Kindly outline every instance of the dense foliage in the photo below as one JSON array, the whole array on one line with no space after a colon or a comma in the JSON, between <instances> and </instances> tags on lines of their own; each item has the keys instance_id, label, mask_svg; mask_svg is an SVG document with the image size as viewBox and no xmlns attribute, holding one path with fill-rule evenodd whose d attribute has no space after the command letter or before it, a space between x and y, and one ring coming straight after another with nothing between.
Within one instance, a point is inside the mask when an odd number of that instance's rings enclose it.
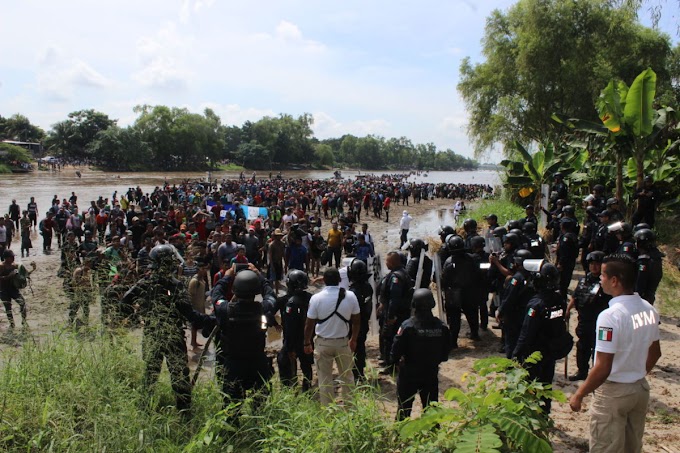
<instances>
[{"instance_id":1,"label":"dense foliage","mask_svg":"<svg viewBox=\"0 0 680 453\"><path fill-rule=\"evenodd\" d=\"M506 12L496 11L488 18L483 43L484 61L477 63L465 58L460 67L461 80L458 86L470 116L468 130L478 156L497 144L505 145L506 155L513 151L509 145L516 141L558 144L564 129L549 118L554 111L568 116L596 121L598 117L594 106L602 88L613 77L631 81L642 70L650 66L658 73L658 97L667 105L678 105L677 91L680 74L677 70L678 47L672 52L669 36L640 25L630 5L618 6L607 0L520 0Z\"/></svg>"},{"instance_id":2,"label":"dense foliage","mask_svg":"<svg viewBox=\"0 0 680 453\"><path fill-rule=\"evenodd\" d=\"M222 399L214 377L199 380L193 390L192 419L180 418L174 406L174 398L166 370L151 395L141 387L144 365L139 352L139 337L122 332L102 335L91 330L77 335L70 332L53 333L35 344L27 340L21 349L4 350L0 378L3 394L0 416L0 450L5 451L145 451L186 452L256 451L277 452L366 452L467 450L477 438L484 451L550 451L547 436L548 420L540 414L539 402L541 395L564 401L563 394L526 380L526 371L516 363L502 358L477 360L473 370L479 376L467 375L464 390L453 388L446 391L447 399L456 403L446 403L428 410L422 418L396 424L387 410L388 402L376 387L364 386L356 389L352 402L343 406L322 407L312 396L272 383L271 394L265 399L257 397L245 399L238 427L234 425L235 404L222 409Z\"/></svg>"},{"instance_id":3,"label":"dense foliage","mask_svg":"<svg viewBox=\"0 0 680 453\"><path fill-rule=\"evenodd\" d=\"M138 116L131 126L121 127L104 113L93 110L83 110L70 113L67 119L54 124L44 141L47 153L71 161L86 162L113 170L200 170L213 168L222 161L248 168L272 171L289 167L351 167L365 169L385 169L408 170L415 169L452 170L477 168L477 162L459 155L450 150L441 151L433 144L414 144L405 137L388 139L377 136L356 137L351 135L323 140L314 137L312 115L304 114L297 117L285 114L274 117L265 117L255 122L247 121L240 127L224 125L214 111L207 109L201 114L193 113L184 108L142 105L133 109ZM16 115L9 119L0 118L0 138L41 140L42 132L21 115Z\"/></svg>"}]
</instances>

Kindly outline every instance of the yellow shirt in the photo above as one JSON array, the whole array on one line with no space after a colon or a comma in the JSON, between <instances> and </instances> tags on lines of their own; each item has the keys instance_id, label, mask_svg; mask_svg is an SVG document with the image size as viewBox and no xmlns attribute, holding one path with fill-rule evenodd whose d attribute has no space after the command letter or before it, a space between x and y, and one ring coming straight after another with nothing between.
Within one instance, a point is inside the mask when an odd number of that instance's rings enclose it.
<instances>
[{"instance_id":1,"label":"yellow shirt","mask_svg":"<svg viewBox=\"0 0 680 453\"><path fill-rule=\"evenodd\" d=\"M332 228L328 233L328 240L327 238L328 246L331 247L336 248L341 246L343 234L341 233L343 232L338 229L334 229Z\"/></svg>"}]
</instances>

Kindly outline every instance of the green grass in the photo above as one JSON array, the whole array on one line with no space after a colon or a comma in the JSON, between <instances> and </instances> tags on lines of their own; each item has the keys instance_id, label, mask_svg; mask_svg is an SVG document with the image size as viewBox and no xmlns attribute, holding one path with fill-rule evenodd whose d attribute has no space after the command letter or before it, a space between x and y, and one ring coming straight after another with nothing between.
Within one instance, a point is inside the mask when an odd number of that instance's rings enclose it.
<instances>
[{"instance_id":1,"label":"green grass","mask_svg":"<svg viewBox=\"0 0 680 453\"><path fill-rule=\"evenodd\" d=\"M516 220L525 217L524 209L520 206L505 198L499 198L491 200L485 200L474 206L469 215L477 221L478 225L486 225L486 221L484 217L490 214L496 214L498 217L498 224L502 226L509 220Z\"/></svg>"},{"instance_id":2,"label":"green grass","mask_svg":"<svg viewBox=\"0 0 680 453\"><path fill-rule=\"evenodd\" d=\"M670 214L660 215L655 224L658 246L666 255L663 265L663 277L656 294L657 305L662 315L673 317L680 318L680 300L677 295L680 294L680 270L678 270L677 264L680 260L680 229L677 228L677 216Z\"/></svg>"},{"instance_id":3,"label":"green grass","mask_svg":"<svg viewBox=\"0 0 680 453\"><path fill-rule=\"evenodd\" d=\"M359 389L354 403L346 409L320 406L313 398L290 389L280 389L276 379L266 403L253 410L252 400L246 402L239 429L235 430L226 420L233 407L222 410L222 397L214 379L201 379L193 391L192 419L188 422L181 419L174 406L175 401L166 369L151 395L147 395L141 387L144 368L138 339L131 335L104 337L93 333L87 336L65 331L48 336L37 343L26 342L21 349L7 349L2 356L3 367L0 372L0 452L39 451L68 452L110 451L191 452L224 451L310 451L319 452L354 451L395 451L396 436L391 429L393 424L380 402L378 393L372 388Z\"/></svg>"},{"instance_id":4,"label":"green grass","mask_svg":"<svg viewBox=\"0 0 680 453\"><path fill-rule=\"evenodd\" d=\"M216 170L213 171L242 171L246 168L242 166L234 163L230 163L228 164L217 164L216 166Z\"/></svg>"},{"instance_id":5,"label":"green grass","mask_svg":"<svg viewBox=\"0 0 680 453\"><path fill-rule=\"evenodd\" d=\"M9 166L5 164L0 164L0 174L7 174L11 173L11 170Z\"/></svg>"}]
</instances>

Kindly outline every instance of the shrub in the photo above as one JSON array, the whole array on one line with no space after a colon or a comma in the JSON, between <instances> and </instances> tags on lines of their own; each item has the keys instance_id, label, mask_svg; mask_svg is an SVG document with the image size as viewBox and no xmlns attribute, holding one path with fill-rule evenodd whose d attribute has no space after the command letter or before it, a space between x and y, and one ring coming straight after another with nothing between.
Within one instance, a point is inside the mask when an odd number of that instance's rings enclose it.
<instances>
[{"instance_id":1,"label":"shrub","mask_svg":"<svg viewBox=\"0 0 680 453\"><path fill-rule=\"evenodd\" d=\"M551 398L561 402L566 402L565 394L535 381L528 381L528 373L517 361L496 357L477 360L472 367L478 375L464 375L467 392L455 387L445 391L445 399L458 403L451 408L440 405L429 408L421 418L403 422L400 428L400 434L403 439L411 438L415 440L405 451L429 451L454 450L458 452L486 452L513 451L537 453L553 452L548 440L548 431L552 426L552 420L541 411L541 398ZM535 353L527 359L527 363L536 363L540 358L540 353Z\"/></svg>"}]
</instances>

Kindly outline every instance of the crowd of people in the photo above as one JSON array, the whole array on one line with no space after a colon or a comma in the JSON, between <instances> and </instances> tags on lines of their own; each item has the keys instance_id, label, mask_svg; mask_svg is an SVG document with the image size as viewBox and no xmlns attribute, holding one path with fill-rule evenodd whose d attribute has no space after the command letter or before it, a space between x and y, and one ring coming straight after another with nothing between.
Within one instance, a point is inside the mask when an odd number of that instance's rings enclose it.
<instances>
[{"instance_id":1,"label":"crowd of people","mask_svg":"<svg viewBox=\"0 0 680 453\"><path fill-rule=\"evenodd\" d=\"M197 332L216 339L224 393L227 400L242 400L247 390L262 389L274 372L265 352L267 326L283 329L283 346L276 359L283 384L297 385L297 363L302 371L302 389L310 390L315 362L321 401L326 405L334 401L332 367L337 362L344 402L351 397L351 383L365 378L367 332L374 305L368 258L375 254L375 241L361 216L388 221L391 204L406 206L435 197L468 200L494 193L485 185L412 183L387 175L346 181L273 178L167 184L146 195L140 188L94 200L81 210L76 193L55 200L41 221L33 198L20 218L14 200L6 218L23 232L38 227L43 238L43 251L50 251L54 234L61 252L60 274L70 300L69 321L75 325L88 323L90 301L101 299L102 320L106 326L144 326L145 384L156 381L163 359L167 360L179 410L190 411L191 392L184 327L191 323L191 347L199 348ZM386 274L375 288L380 334L380 363L385 374L397 372L398 418L409 417L414 397L419 393L424 407L438 397L438 367L458 345L462 314L466 317L470 339L477 342L493 317L502 333L502 353L521 362L540 350L542 359L526 363L531 378L549 384L553 381L555 362L568 354L572 343L565 324L571 309L578 310L577 372L570 380L586 380L570 403L576 411L584 395L608 382L626 382L639 398L633 431L622 437L641 436L639 410L646 410L644 376L660 355L654 296L661 277L661 257L653 230L657 194L650 179L637 193L639 205L631 223L625 221L615 198L606 199L603 187L596 186L587 198L582 228L562 176L557 174L552 189L546 237L540 235L533 205L527 205L525 217L499 225L497 216L489 212L484 227L467 218L458 232L450 225L440 228L441 245L434 256L437 266L427 254L428 244L420 238L407 239L411 217L405 209L399 221L401 245L408 249L408 255L398 250L385 255ZM446 316L445 324L431 313L437 302L430 288L432 280L438 284ZM568 290L580 253L585 273L572 295ZM2 253L9 267L0 267L0 290L11 283L9 251ZM309 285L322 279L326 287L312 296ZM608 408L620 403L604 396L597 401ZM2 289L3 301L7 308L14 294ZM610 441L599 438L593 429L592 445ZM27 245L22 238L22 254L30 251L30 233ZM597 355L594 369L588 369L593 355ZM544 411L550 413L550 401L544 401ZM634 423L625 417L612 423Z\"/></svg>"}]
</instances>

